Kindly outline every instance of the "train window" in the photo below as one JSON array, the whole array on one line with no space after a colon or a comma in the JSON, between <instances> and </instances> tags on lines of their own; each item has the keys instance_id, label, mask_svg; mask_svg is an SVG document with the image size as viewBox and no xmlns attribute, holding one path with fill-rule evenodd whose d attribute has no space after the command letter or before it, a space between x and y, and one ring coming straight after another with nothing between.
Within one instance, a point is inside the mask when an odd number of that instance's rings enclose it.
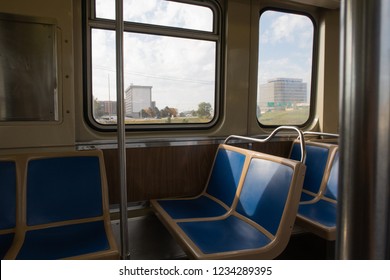
<instances>
[{"instance_id":1,"label":"train window","mask_svg":"<svg viewBox=\"0 0 390 280\"><path fill-rule=\"evenodd\" d=\"M309 120L310 114L310 102L314 37L314 26L313 22L309 16L300 14L271 10L266 10L260 15L259 28L259 48L258 71L257 117L260 125L267 126L290 125L303 125Z\"/></svg>"},{"instance_id":2,"label":"train window","mask_svg":"<svg viewBox=\"0 0 390 280\"><path fill-rule=\"evenodd\" d=\"M155 0L143 0L141 5L137 4L136 2L140 3L140 0L124 0L123 15L124 13L124 21L158 25L206 31L213 31L213 13L210 8L202 6L190 5L186 3L180 3L171 1ZM96 0L96 14L97 18L115 19L115 0ZM110 2L110 5L108 9L104 2ZM151 13L155 14L153 17Z\"/></svg>"},{"instance_id":3,"label":"train window","mask_svg":"<svg viewBox=\"0 0 390 280\"><path fill-rule=\"evenodd\" d=\"M125 122L128 128L140 128L172 126L185 127L193 125L197 127L207 127L213 124L218 112L219 73L221 72L219 62L221 39L219 10L213 1L174 1L152 0L143 1L135 0L124 0L124 54ZM88 98L92 120L100 126L108 127L116 124L116 80L115 15L115 1L91 0L92 7L87 24L89 40L90 60L88 72L90 77Z\"/></svg>"}]
</instances>

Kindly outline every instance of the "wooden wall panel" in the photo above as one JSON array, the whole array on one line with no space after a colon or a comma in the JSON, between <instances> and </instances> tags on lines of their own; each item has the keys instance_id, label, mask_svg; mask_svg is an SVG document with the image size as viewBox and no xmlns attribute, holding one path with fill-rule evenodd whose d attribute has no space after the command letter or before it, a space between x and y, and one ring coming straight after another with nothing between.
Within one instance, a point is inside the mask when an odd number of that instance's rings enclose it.
<instances>
[{"instance_id":1,"label":"wooden wall panel","mask_svg":"<svg viewBox=\"0 0 390 280\"><path fill-rule=\"evenodd\" d=\"M292 144L292 141L274 141L276 142L258 143L254 143L253 146L253 150L278 156L283 157L289 157L290 152Z\"/></svg>"},{"instance_id":2,"label":"wooden wall panel","mask_svg":"<svg viewBox=\"0 0 390 280\"><path fill-rule=\"evenodd\" d=\"M160 198L182 196L189 196L199 194L203 189L206 183L218 145L216 144L209 144L207 145L177 146L130 148L126 149L127 163L127 182L128 202L142 201L154 198ZM105 149L104 153L109 190L110 204L118 204L120 200L118 156L117 158L117 149ZM287 157L289 153L291 145L291 141L259 143L253 144L253 149L262 152L280 156ZM247 145L238 145L245 147Z\"/></svg>"},{"instance_id":3,"label":"wooden wall panel","mask_svg":"<svg viewBox=\"0 0 390 280\"><path fill-rule=\"evenodd\" d=\"M217 147L216 145L178 146L132 148L126 149L127 159L127 171L128 201L140 201L155 198L196 195L202 191L204 187L208 177ZM105 161L109 188L110 204L115 204L119 203L119 184L117 150L104 150Z\"/></svg>"}]
</instances>

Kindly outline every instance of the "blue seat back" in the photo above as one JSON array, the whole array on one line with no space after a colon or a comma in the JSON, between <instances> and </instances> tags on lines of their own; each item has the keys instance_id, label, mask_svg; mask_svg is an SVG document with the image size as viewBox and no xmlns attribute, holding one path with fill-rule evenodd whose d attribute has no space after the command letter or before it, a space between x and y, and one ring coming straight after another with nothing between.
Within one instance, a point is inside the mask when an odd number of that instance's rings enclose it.
<instances>
[{"instance_id":1,"label":"blue seat back","mask_svg":"<svg viewBox=\"0 0 390 280\"><path fill-rule=\"evenodd\" d=\"M228 150L223 148L219 148L216 156L206 190L207 193L217 198L223 202L228 206L231 206L235 196L245 161L245 155L240 153L236 151Z\"/></svg>"},{"instance_id":2,"label":"blue seat back","mask_svg":"<svg viewBox=\"0 0 390 280\"><path fill-rule=\"evenodd\" d=\"M306 145L306 163L305 161L306 168L306 172L304 181L303 185L303 189L309 191L313 193L318 193L320 189L328 158L329 154L329 148L320 146L314 145L309 142ZM298 143L294 143L291 153L290 158L299 161L301 158L301 152L300 147Z\"/></svg>"},{"instance_id":3,"label":"blue seat back","mask_svg":"<svg viewBox=\"0 0 390 280\"><path fill-rule=\"evenodd\" d=\"M16 226L16 183L17 185L16 163L13 161L4 160L6 161L0 161L0 230L5 230L14 229ZM8 250L11 246L14 236L14 232L10 232L6 233L0 233L0 259L3 259Z\"/></svg>"},{"instance_id":4,"label":"blue seat back","mask_svg":"<svg viewBox=\"0 0 390 280\"><path fill-rule=\"evenodd\" d=\"M324 194L324 196L329 198L332 199L337 200L338 186L339 163L339 153L340 152L336 151L333 162L331 168L329 177L327 182L326 187Z\"/></svg>"},{"instance_id":5,"label":"blue seat back","mask_svg":"<svg viewBox=\"0 0 390 280\"><path fill-rule=\"evenodd\" d=\"M237 207L236 211L254 221L270 232L275 235L278 229L282 218L293 177L293 168L284 164L258 158L252 158L245 179Z\"/></svg>"},{"instance_id":6,"label":"blue seat back","mask_svg":"<svg viewBox=\"0 0 390 280\"><path fill-rule=\"evenodd\" d=\"M16 186L17 182L16 177L16 163L12 161L0 161L0 230L14 228L16 225Z\"/></svg>"},{"instance_id":7,"label":"blue seat back","mask_svg":"<svg viewBox=\"0 0 390 280\"><path fill-rule=\"evenodd\" d=\"M32 159L28 161L27 174L27 188L26 201L27 203L26 218L28 226L76 219L80 219L99 216L103 215L101 179L99 160L98 156L71 156L69 157L43 158Z\"/></svg>"}]
</instances>

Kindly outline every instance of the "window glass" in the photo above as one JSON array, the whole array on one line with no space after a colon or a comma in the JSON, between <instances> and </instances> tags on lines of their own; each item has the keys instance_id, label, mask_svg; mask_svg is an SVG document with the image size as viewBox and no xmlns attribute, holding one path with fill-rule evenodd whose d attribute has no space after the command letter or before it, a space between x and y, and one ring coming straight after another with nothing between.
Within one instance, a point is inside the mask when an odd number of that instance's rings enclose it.
<instances>
[{"instance_id":1,"label":"window glass","mask_svg":"<svg viewBox=\"0 0 390 280\"><path fill-rule=\"evenodd\" d=\"M124 9L125 21L132 21L140 23L140 25L125 24L124 43L124 51L125 123L130 125L149 124L202 124L209 123L215 118L218 75L217 57L220 35L213 33L214 27L214 14L209 7L193 5L169 1L153 0L144 1L136 0L124 0ZM98 124L113 124L117 123L116 112L116 61L115 32L107 21L102 21L94 26L98 19L90 24L91 48L91 75L92 116ZM100 18L113 19L114 13L111 8L115 1L96 0L96 16ZM176 31L171 29L167 34L165 28L160 25L184 28ZM145 23L157 25L148 26L144 33L140 32L139 27ZM207 31L201 34L194 30ZM106 24L108 28L102 29Z\"/></svg>"},{"instance_id":2,"label":"window glass","mask_svg":"<svg viewBox=\"0 0 390 280\"><path fill-rule=\"evenodd\" d=\"M210 8L203 6L190 5L185 3L163 0L124 0L123 15L124 21L173 27L190 29L204 31L213 31L213 13ZM96 16L99 18L110 19L115 20L115 0L96 0Z\"/></svg>"},{"instance_id":3,"label":"window glass","mask_svg":"<svg viewBox=\"0 0 390 280\"><path fill-rule=\"evenodd\" d=\"M115 20L116 15L115 14L115 0L96 0L95 3L96 17L100 18L107 19Z\"/></svg>"},{"instance_id":4,"label":"window glass","mask_svg":"<svg viewBox=\"0 0 390 280\"><path fill-rule=\"evenodd\" d=\"M211 9L207 7L192 5L170 1L158 0L124 0L124 20L126 21L143 23L182 28L206 31L213 31L213 15Z\"/></svg>"},{"instance_id":5,"label":"window glass","mask_svg":"<svg viewBox=\"0 0 390 280\"><path fill-rule=\"evenodd\" d=\"M261 125L269 126L286 125L301 125L308 121L310 114L310 103L314 30L314 26L312 21L309 16L285 12L271 10L267 10L260 15L258 75L257 118Z\"/></svg>"},{"instance_id":6,"label":"window glass","mask_svg":"<svg viewBox=\"0 0 390 280\"><path fill-rule=\"evenodd\" d=\"M92 73L92 95L93 103L92 101L93 117L100 123L116 123L116 75L116 66L115 37L115 31L98 29L92 29L91 39Z\"/></svg>"}]
</instances>

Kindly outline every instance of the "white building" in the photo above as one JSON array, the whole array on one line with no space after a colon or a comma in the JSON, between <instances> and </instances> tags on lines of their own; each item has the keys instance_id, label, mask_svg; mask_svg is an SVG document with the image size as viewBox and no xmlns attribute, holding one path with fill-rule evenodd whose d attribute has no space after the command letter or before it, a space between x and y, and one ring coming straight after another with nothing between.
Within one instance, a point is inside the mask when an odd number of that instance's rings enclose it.
<instances>
[{"instance_id":1,"label":"white building","mask_svg":"<svg viewBox=\"0 0 390 280\"><path fill-rule=\"evenodd\" d=\"M258 98L259 102L258 106L262 112L269 110L280 110L293 107L298 104L307 103L307 83L304 83L302 79L286 78L276 78L268 80L266 84L263 84L259 86Z\"/></svg>"},{"instance_id":2,"label":"white building","mask_svg":"<svg viewBox=\"0 0 390 280\"><path fill-rule=\"evenodd\" d=\"M146 86L130 85L125 91L125 107L126 115L134 118L138 118L142 117L140 112L144 109L145 110L153 106L152 99L152 86Z\"/></svg>"}]
</instances>

